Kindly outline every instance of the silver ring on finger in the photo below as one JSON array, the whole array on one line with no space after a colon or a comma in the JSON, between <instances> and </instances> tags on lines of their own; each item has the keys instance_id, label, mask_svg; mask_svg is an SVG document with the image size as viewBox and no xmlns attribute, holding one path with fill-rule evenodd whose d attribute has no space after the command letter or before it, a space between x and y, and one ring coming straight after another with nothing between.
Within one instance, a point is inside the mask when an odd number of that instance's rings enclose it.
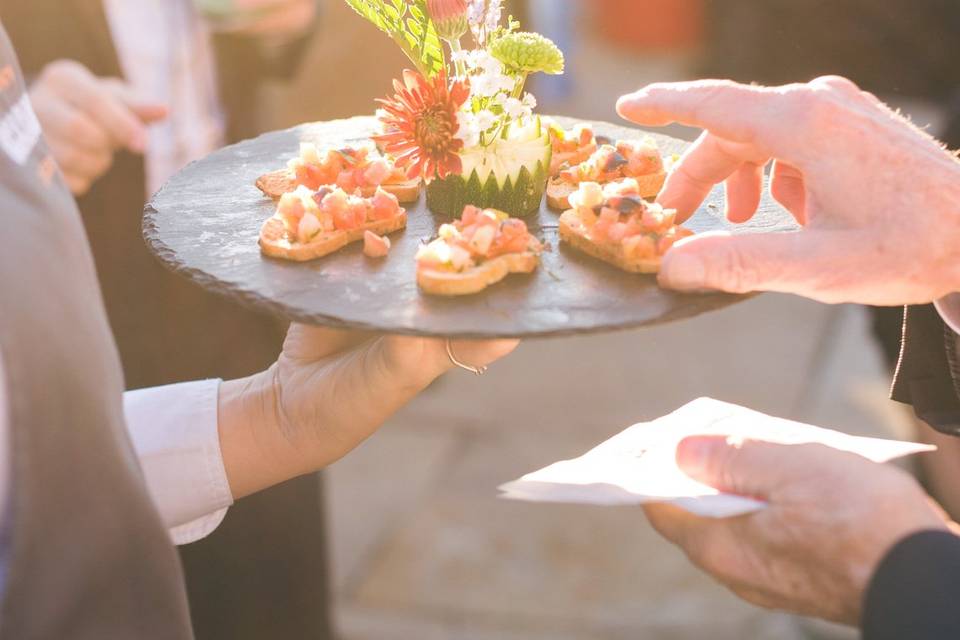
<instances>
[{"instance_id":1,"label":"silver ring on finger","mask_svg":"<svg viewBox=\"0 0 960 640\"><path fill-rule=\"evenodd\" d=\"M454 353L451 340L447 339L445 344L446 348L446 352L451 362L455 366L479 376L483 375L488 369L486 366L476 367L469 365L458 360Z\"/></svg>"}]
</instances>

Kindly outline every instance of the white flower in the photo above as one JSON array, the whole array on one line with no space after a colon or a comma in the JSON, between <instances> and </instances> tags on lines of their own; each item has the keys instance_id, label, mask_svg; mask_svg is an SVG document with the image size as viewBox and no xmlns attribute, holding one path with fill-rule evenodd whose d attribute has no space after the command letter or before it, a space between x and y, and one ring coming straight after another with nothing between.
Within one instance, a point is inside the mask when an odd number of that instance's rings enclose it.
<instances>
[{"instance_id":1,"label":"white flower","mask_svg":"<svg viewBox=\"0 0 960 640\"><path fill-rule=\"evenodd\" d=\"M503 110L510 120L518 120L528 115L528 108L518 99L511 97L503 101Z\"/></svg>"},{"instance_id":2,"label":"white flower","mask_svg":"<svg viewBox=\"0 0 960 640\"><path fill-rule=\"evenodd\" d=\"M464 142L464 148L471 148L479 146L481 130L477 124L476 119L473 114L467 111L460 111L458 114L458 130L454 137Z\"/></svg>"},{"instance_id":3,"label":"white flower","mask_svg":"<svg viewBox=\"0 0 960 640\"><path fill-rule=\"evenodd\" d=\"M536 108L537 104L536 98L530 93L525 93L522 101L525 107L526 107L531 111Z\"/></svg>"},{"instance_id":4,"label":"white flower","mask_svg":"<svg viewBox=\"0 0 960 640\"><path fill-rule=\"evenodd\" d=\"M489 33L495 30L499 27L502 15L502 0L490 0L485 19L485 27Z\"/></svg>"},{"instance_id":5,"label":"white flower","mask_svg":"<svg viewBox=\"0 0 960 640\"><path fill-rule=\"evenodd\" d=\"M482 110L475 114L475 122L477 127L480 131L485 132L492 128L498 119L495 114L488 110Z\"/></svg>"},{"instance_id":6,"label":"white flower","mask_svg":"<svg viewBox=\"0 0 960 640\"><path fill-rule=\"evenodd\" d=\"M503 76L489 73L483 73L471 77L471 92L473 96L484 98L495 96L503 90Z\"/></svg>"},{"instance_id":7,"label":"white flower","mask_svg":"<svg viewBox=\"0 0 960 640\"><path fill-rule=\"evenodd\" d=\"M504 69L503 64L486 50L475 50L473 55L472 66L476 69L478 69L485 73L493 73L502 74Z\"/></svg>"},{"instance_id":8,"label":"white flower","mask_svg":"<svg viewBox=\"0 0 960 640\"><path fill-rule=\"evenodd\" d=\"M510 93L514 90L516 83L515 79L511 77L504 74L502 74L498 76L498 84L499 90L503 92Z\"/></svg>"},{"instance_id":9,"label":"white flower","mask_svg":"<svg viewBox=\"0 0 960 640\"><path fill-rule=\"evenodd\" d=\"M473 26L479 26L484 20L486 8L486 0L470 0L468 5L467 12L468 22Z\"/></svg>"},{"instance_id":10,"label":"white flower","mask_svg":"<svg viewBox=\"0 0 960 640\"><path fill-rule=\"evenodd\" d=\"M474 52L469 50L461 49L452 53L451 57L452 61L457 62L463 62L468 66L472 66L471 62Z\"/></svg>"}]
</instances>

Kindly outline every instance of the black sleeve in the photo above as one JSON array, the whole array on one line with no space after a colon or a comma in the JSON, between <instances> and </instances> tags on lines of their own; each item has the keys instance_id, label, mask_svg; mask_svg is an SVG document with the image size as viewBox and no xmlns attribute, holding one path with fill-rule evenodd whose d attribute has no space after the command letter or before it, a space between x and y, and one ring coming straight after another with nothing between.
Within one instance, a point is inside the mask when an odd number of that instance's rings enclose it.
<instances>
[{"instance_id":1,"label":"black sleeve","mask_svg":"<svg viewBox=\"0 0 960 640\"><path fill-rule=\"evenodd\" d=\"M933 305L906 307L901 354L891 395L894 400L911 404L917 416L936 430L949 435L960 436L960 376L956 354L957 337L943 322Z\"/></svg>"},{"instance_id":2,"label":"black sleeve","mask_svg":"<svg viewBox=\"0 0 960 640\"><path fill-rule=\"evenodd\" d=\"M945 531L925 531L911 536L898 543L886 556L868 586L863 609L861 624L864 640L940 640L948 638L960 638L960 537Z\"/></svg>"}]
</instances>

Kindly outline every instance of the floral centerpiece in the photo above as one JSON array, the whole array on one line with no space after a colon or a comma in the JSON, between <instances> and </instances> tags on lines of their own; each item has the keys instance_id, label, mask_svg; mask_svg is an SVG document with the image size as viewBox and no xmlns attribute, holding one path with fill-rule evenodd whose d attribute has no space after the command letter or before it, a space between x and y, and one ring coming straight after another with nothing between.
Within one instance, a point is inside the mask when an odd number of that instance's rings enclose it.
<instances>
[{"instance_id":1,"label":"floral centerpiece","mask_svg":"<svg viewBox=\"0 0 960 640\"><path fill-rule=\"evenodd\" d=\"M512 18L502 21L502 0L345 0L355 10L393 38L415 66L394 82L395 96L381 100L378 115L384 133L373 137L412 178L423 178L427 184L427 204L436 215L458 216L467 204L502 210L514 216L524 216L539 208L546 186L551 157L550 133L533 111L537 100L524 90L527 78L534 73L561 74L564 69L564 56L554 43L539 34L519 31L519 24ZM471 44L464 48L465 37Z\"/></svg>"}]
</instances>

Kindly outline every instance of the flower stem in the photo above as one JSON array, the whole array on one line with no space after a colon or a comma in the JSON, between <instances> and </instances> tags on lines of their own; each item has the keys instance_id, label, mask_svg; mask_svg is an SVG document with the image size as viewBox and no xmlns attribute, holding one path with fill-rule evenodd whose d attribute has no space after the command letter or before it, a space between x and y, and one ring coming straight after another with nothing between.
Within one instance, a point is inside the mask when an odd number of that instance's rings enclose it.
<instances>
[{"instance_id":1,"label":"flower stem","mask_svg":"<svg viewBox=\"0 0 960 640\"><path fill-rule=\"evenodd\" d=\"M459 59L458 55L462 50L459 38L457 39L452 39L447 41L451 51L451 57L454 61L455 68L455 72L458 77L466 77L466 69L464 61Z\"/></svg>"},{"instance_id":2,"label":"flower stem","mask_svg":"<svg viewBox=\"0 0 960 640\"><path fill-rule=\"evenodd\" d=\"M523 92L527 79L529 75L529 72L522 72L519 76L519 80L512 93L511 97L518 99L520 98Z\"/></svg>"}]
</instances>

